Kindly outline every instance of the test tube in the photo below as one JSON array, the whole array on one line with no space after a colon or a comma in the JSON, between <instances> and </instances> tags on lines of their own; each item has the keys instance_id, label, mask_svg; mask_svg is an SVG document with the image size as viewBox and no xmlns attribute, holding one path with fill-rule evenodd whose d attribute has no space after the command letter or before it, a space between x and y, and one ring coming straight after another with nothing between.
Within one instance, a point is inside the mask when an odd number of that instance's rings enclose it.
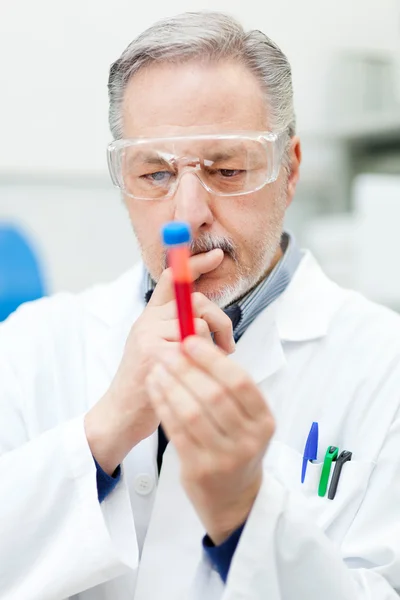
<instances>
[{"instance_id":1,"label":"test tube","mask_svg":"<svg viewBox=\"0 0 400 600\"><path fill-rule=\"evenodd\" d=\"M172 271L179 324L181 338L182 342L187 336L194 335L195 331L191 296L192 292L192 278L189 265L191 232L189 225L183 222L172 221L166 224L162 230L162 236L163 242L167 249L168 264Z\"/></svg>"}]
</instances>

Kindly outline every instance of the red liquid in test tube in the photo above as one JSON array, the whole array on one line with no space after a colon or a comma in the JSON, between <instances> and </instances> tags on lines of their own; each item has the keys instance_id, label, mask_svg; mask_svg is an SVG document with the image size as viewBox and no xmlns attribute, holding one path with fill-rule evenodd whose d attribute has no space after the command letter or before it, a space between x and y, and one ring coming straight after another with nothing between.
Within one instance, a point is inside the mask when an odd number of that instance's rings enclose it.
<instances>
[{"instance_id":1,"label":"red liquid in test tube","mask_svg":"<svg viewBox=\"0 0 400 600\"><path fill-rule=\"evenodd\" d=\"M190 249L189 245L191 236L189 227L186 223L178 222L171 222L164 226L162 233L163 240L168 252L168 263L173 275L175 293L181 338L182 341L188 336L195 334L194 320L191 295L192 293L192 278L189 265Z\"/></svg>"}]
</instances>

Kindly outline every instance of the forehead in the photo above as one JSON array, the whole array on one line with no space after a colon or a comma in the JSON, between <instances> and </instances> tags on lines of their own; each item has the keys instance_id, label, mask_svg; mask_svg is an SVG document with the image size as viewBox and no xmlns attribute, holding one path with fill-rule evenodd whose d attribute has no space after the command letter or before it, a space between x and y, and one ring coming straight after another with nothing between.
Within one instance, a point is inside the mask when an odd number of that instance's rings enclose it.
<instances>
[{"instance_id":1,"label":"forehead","mask_svg":"<svg viewBox=\"0 0 400 600\"><path fill-rule=\"evenodd\" d=\"M229 61L215 63L194 61L182 64L153 64L144 68L131 78L125 92L123 106L123 137L162 137L168 135L179 135L213 133L222 133L226 131L257 131L270 129L268 122L268 112L261 86L253 74L241 63Z\"/></svg>"}]
</instances>

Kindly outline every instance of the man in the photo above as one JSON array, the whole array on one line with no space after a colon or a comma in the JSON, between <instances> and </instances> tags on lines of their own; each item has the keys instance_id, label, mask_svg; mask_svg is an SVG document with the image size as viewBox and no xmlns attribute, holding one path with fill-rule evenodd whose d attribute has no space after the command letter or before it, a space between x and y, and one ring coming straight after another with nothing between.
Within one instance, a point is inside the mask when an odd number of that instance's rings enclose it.
<instances>
[{"instance_id":1,"label":"man","mask_svg":"<svg viewBox=\"0 0 400 600\"><path fill-rule=\"evenodd\" d=\"M23 307L1 327L0 344L1 397L0 440L1 495L0 588L2 600L128 600L198 598L234 600L390 600L400 591L400 322L398 316L327 280L310 254L301 252L292 237L282 233L285 211L295 193L301 157L300 144L295 132L290 65L278 47L259 31L245 32L232 18L216 13L190 13L156 24L131 43L109 72L110 122L114 140L109 149L109 164L114 183L120 188L142 252L144 267L138 267L110 285L103 285L76 296L63 294ZM160 237L160 228L171 219L188 222L193 233L191 268L195 281L193 299L197 334L181 346L172 283ZM318 423L319 437L304 445Z\"/></svg>"}]
</instances>

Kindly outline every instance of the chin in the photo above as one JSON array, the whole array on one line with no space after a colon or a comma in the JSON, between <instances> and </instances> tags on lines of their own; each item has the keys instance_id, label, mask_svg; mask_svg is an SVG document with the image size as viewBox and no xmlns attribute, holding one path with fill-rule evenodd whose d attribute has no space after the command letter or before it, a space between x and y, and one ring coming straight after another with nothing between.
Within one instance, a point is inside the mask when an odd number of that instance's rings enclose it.
<instances>
[{"instance_id":1,"label":"chin","mask_svg":"<svg viewBox=\"0 0 400 600\"><path fill-rule=\"evenodd\" d=\"M193 285L194 291L202 293L210 300L222 308L227 306L242 296L247 290L243 289L246 283L242 280L231 281L227 280L208 279L207 275L202 275Z\"/></svg>"}]
</instances>

